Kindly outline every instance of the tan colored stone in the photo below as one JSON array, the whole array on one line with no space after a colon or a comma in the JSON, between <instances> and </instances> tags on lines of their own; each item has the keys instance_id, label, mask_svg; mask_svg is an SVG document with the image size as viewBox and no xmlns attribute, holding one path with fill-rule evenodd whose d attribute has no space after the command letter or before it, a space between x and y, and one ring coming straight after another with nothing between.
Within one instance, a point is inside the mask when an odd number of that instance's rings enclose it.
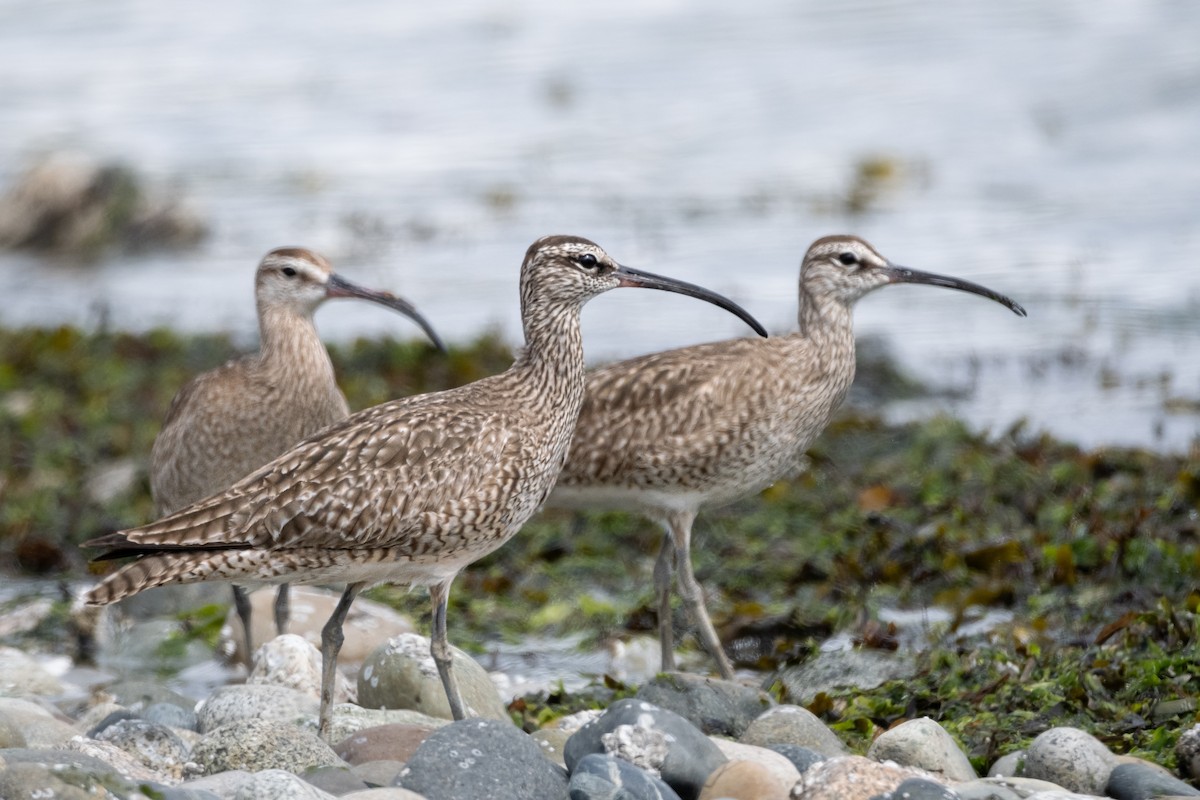
<instances>
[{"instance_id":1,"label":"tan colored stone","mask_svg":"<svg viewBox=\"0 0 1200 800\"><path fill-rule=\"evenodd\" d=\"M777 772L757 761L728 761L716 769L707 779L699 796L699 800L716 800L728 798L728 800L788 800L789 792L795 781L782 780Z\"/></svg>"},{"instance_id":2,"label":"tan colored stone","mask_svg":"<svg viewBox=\"0 0 1200 800\"><path fill-rule=\"evenodd\" d=\"M791 791L792 800L868 800L875 795L890 792L907 778L922 778L940 783L937 777L922 770L877 762L858 756L841 756L817 763L807 769Z\"/></svg>"}]
</instances>

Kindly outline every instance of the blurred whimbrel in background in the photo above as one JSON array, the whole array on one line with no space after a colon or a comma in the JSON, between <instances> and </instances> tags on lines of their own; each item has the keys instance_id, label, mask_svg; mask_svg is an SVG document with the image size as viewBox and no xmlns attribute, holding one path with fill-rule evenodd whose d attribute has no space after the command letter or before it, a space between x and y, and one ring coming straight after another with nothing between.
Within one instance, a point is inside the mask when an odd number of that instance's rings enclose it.
<instances>
[{"instance_id":1,"label":"blurred whimbrel in background","mask_svg":"<svg viewBox=\"0 0 1200 800\"><path fill-rule=\"evenodd\" d=\"M390 294L360 287L335 274L324 257L303 248L277 248L266 255L257 267L255 293L260 332L260 349L195 377L176 394L152 451L150 479L158 516L164 516L223 489L323 428L349 415L348 405L336 382L332 363L313 322L314 311L327 299L345 297L370 300L403 313L416 321L439 349L445 349L437 334L409 302ZM243 628L246 661L253 656L249 598L244 590L234 585L234 600ZM279 634L285 632L288 614L287 584L280 585L276 599L275 622Z\"/></svg>"},{"instance_id":2,"label":"blurred whimbrel in background","mask_svg":"<svg viewBox=\"0 0 1200 800\"><path fill-rule=\"evenodd\" d=\"M113 549L99 558L138 557L89 591L86 602L100 606L158 585L201 581L347 583L341 600L322 631L323 661L320 732L327 735L337 658L345 615L360 589L380 581L429 586L433 605L431 649L455 719L463 719L466 711L451 670L451 653L446 634L447 598L452 579L462 568L504 544L546 500L563 465L585 389L580 309L589 298L619 286L655 288L692 295L732 311L765 335L760 325L735 303L699 287L622 267L590 240L552 235L531 245L521 268L520 291L525 347L507 372L447 391L395 400L354 414L302 443L223 491L150 525L101 537L86 544Z\"/></svg>"},{"instance_id":3,"label":"blurred whimbrel in background","mask_svg":"<svg viewBox=\"0 0 1200 800\"><path fill-rule=\"evenodd\" d=\"M852 305L866 293L890 283L920 283L957 289L988 297L1024 317L1024 309L1009 298L977 284L893 265L862 239L851 236L831 236L814 241L802 262L799 289L799 331L786 336L723 341L658 353L602 367L588 374L585 397L568 459L548 505L566 508L604 507L635 511L661 524L667 529L654 570L664 671L674 670L671 600L672 572L678 570L679 592L705 649L713 656L724 679L734 674L705 608L702 590L693 573L690 554L691 527L699 509L732 502L801 471L804 455L843 400L855 375L855 343L852 326Z\"/></svg>"}]
</instances>

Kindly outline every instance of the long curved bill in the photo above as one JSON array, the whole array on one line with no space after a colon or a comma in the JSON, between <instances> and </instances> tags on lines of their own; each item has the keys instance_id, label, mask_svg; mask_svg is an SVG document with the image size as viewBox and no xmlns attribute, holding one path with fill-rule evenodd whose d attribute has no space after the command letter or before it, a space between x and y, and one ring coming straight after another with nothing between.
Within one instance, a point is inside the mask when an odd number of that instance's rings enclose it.
<instances>
[{"instance_id":1,"label":"long curved bill","mask_svg":"<svg viewBox=\"0 0 1200 800\"><path fill-rule=\"evenodd\" d=\"M891 265L883 270L889 277L891 283L911 283L938 286L975 294L985 297L1003 305L1019 316L1026 317L1028 313L1022 306L1010 298L981 285L957 278L930 273L895 265Z\"/></svg>"},{"instance_id":2,"label":"long curved bill","mask_svg":"<svg viewBox=\"0 0 1200 800\"><path fill-rule=\"evenodd\" d=\"M620 279L619 286L654 289L683 294L703 300L733 313L749 325L756 333L764 338L768 336L766 329L748 312L736 303L720 294L690 283L621 266L611 273Z\"/></svg>"},{"instance_id":3,"label":"long curved bill","mask_svg":"<svg viewBox=\"0 0 1200 800\"><path fill-rule=\"evenodd\" d=\"M326 293L329 298L353 297L371 301L387 307L406 315L418 324L436 347L443 352L447 351L444 343L421 313L409 302L388 292L373 290L355 284L336 274L331 274L326 284Z\"/></svg>"}]
</instances>

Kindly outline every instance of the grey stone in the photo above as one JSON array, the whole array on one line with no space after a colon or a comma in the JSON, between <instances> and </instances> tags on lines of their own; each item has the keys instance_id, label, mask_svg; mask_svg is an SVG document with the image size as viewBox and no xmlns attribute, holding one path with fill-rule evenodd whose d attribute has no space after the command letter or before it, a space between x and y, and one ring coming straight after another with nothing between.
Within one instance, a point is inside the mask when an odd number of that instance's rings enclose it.
<instances>
[{"instance_id":1,"label":"grey stone","mask_svg":"<svg viewBox=\"0 0 1200 800\"><path fill-rule=\"evenodd\" d=\"M115 702L135 712L140 712L157 703L169 703L194 712L196 701L157 683L136 679L128 679L106 686L103 691L112 696Z\"/></svg>"},{"instance_id":2,"label":"grey stone","mask_svg":"<svg viewBox=\"0 0 1200 800\"><path fill-rule=\"evenodd\" d=\"M591 754L580 759L571 775L569 790L571 800L679 800L679 795L664 782L649 772L616 757L599 754Z\"/></svg>"},{"instance_id":3,"label":"grey stone","mask_svg":"<svg viewBox=\"0 0 1200 800\"><path fill-rule=\"evenodd\" d=\"M256 773L239 785L233 800L329 800L333 796L306 782L290 772L282 769L267 769Z\"/></svg>"},{"instance_id":4,"label":"grey stone","mask_svg":"<svg viewBox=\"0 0 1200 800\"><path fill-rule=\"evenodd\" d=\"M1181 774L1194 780L1200 779L1200 723L1181 733L1175 749L1176 760Z\"/></svg>"},{"instance_id":5,"label":"grey stone","mask_svg":"<svg viewBox=\"0 0 1200 800\"><path fill-rule=\"evenodd\" d=\"M353 704L340 704L333 707L330 731L330 741L340 742L354 733L364 729L391 724L404 724L435 728L447 725L451 720L432 716L408 709L369 709Z\"/></svg>"},{"instance_id":6,"label":"grey stone","mask_svg":"<svg viewBox=\"0 0 1200 800\"><path fill-rule=\"evenodd\" d=\"M1025 750L1018 750L1007 754L996 760L988 770L988 777L1022 777L1024 773Z\"/></svg>"},{"instance_id":7,"label":"grey stone","mask_svg":"<svg viewBox=\"0 0 1200 800\"><path fill-rule=\"evenodd\" d=\"M429 800L423 795L398 787L385 787L381 788L373 788L343 796L349 800Z\"/></svg>"},{"instance_id":8,"label":"grey stone","mask_svg":"<svg viewBox=\"0 0 1200 800\"><path fill-rule=\"evenodd\" d=\"M890 760L902 765L920 768L953 781L973 781L977 776L967 757L948 733L935 721L927 717L909 720L880 734L872 743L866 753L867 757L880 761Z\"/></svg>"},{"instance_id":9,"label":"grey stone","mask_svg":"<svg viewBox=\"0 0 1200 800\"><path fill-rule=\"evenodd\" d=\"M871 800L895 800L901 798L905 800L960 800L959 795L944 786L933 781L919 778L910 778L905 780L889 793L882 795L875 795Z\"/></svg>"},{"instance_id":10,"label":"grey stone","mask_svg":"<svg viewBox=\"0 0 1200 800\"><path fill-rule=\"evenodd\" d=\"M1183 797L1200 796L1200 791L1180 780L1146 765L1134 763L1122 763L1112 769L1106 788L1106 794L1118 800L1143 800L1162 795Z\"/></svg>"},{"instance_id":11,"label":"grey stone","mask_svg":"<svg viewBox=\"0 0 1200 800\"><path fill-rule=\"evenodd\" d=\"M112 725L120 721L140 719L140 715L126 708L120 708L109 713L89 728L85 735L90 738L96 738L105 730Z\"/></svg>"},{"instance_id":12,"label":"grey stone","mask_svg":"<svg viewBox=\"0 0 1200 800\"><path fill-rule=\"evenodd\" d=\"M584 756L594 753L614 754L632 761L639 766L657 769L663 780L685 800L695 800L710 773L727 760L720 749L687 719L645 701L631 698L618 701L610 706L604 714L580 728L567 742L564 751L565 763L571 772Z\"/></svg>"},{"instance_id":13,"label":"grey stone","mask_svg":"<svg viewBox=\"0 0 1200 800\"><path fill-rule=\"evenodd\" d=\"M112 770L126 780L160 782L174 784L182 778L182 769L177 769L173 773L161 772L148 767L132 754L112 743L80 737L75 737L64 745L63 749L76 752L97 758L107 763Z\"/></svg>"},{"instance_id":14,"label":"grey stone","mask_svg":"<svg viewBox=\"0 0 1200 800\"><path fill-rule=\"evenodd\" d=\"M299 691L319 701L320 695L322 664L320 652L313 644L297 634L283 634L263 643L254 654L253 668L245 683L282 686ZM334 702L344 702L355 698L355 694L342 673L338 671L335 678Z\"/></svg>"},{"instance_id":15,"label":"grey stone","mask_svg":"<svg viewBox=\"0 0 1200 800\"><path fill-rule=\"evenodd\" d=\"M438 728L426 726L399 724L391 724L360 730L337 743L333 748L338 755L349 764L355 764L386 759L390 760L407 761L430 734Z\"/></svg>"},{"instance_id":16,"label":"grey stone","mask_svg":"<svg viewBox=\"0 0 1200 800\"><path fill-rule=\"evenodd\" d=\"M544 757L535 741L509 723L484 719L465 719L440 728L432 733L417 750L397 778L397 785L438 800L474 800L485 797L528 798L532 800L560 800L568 795L568 781L565 771Z\"/></svg>"},{"instance_id":17,"label":"grey stone","mask_svg":"<svg viewBox=\"0 0 1200 800\"><path fill-rule=\"evenodd\" d=\"M229 685L216 690L197 711L199 732L206 733L235 721L250 720L299 723L316 717L319 709L318 701L299 691L284 687L268 685Z\"/></svg>"},{"instance_id":18,"label":"grey stone","mask_svg":"<svg viewBox=\"0 0 1200 800\"><path fill-rule=\"evenodd\" d=\"M285 723L256 719L232 722L208 733L192 749L191 760L199 766L203 775L234 769L253 771L283 769L299 774L312 767L344 764L330 747L309 730Z\"/></svg>"},{"instance_id":19,"label":"grey stone","mask_svg":"<svg viewBox=\"0 0 1200 800\"><path fill-rule=\"evenodd\" d=\"M750 723L773 705L774 701L765 691L734 682L686 673L671 672L659 674L640 688L636 697L678 714L691 721L706 734L727 736L736 738L742 735Z\"/></svg>"},{"instance_id":20,"label":"grey stone","mask_svg":"<svg viewBox=\"0 0 1200 800\"><path fill-rule=\"evenodd\" d=\"M787 700L800 705L808 705L819 693L840 687L872 689L890 680L909 678L917 672L915 654L902 651L887 652L878 650L850 649L845 650L822 651L812 661L782 670L779 675Z\"/></svg>"},{"instance_id":21,"label":"grey stone","mask_svg":"<svg viewBox=\"0 0 1200 800\"><path fill-rule=\"evenodd\" d=\"M35 660L20 650L12 647L0 646L0 696L24 698L29 697L51 697L63 694L66 689L59 680L48 672Z\"/></svg>"},{"instance_id":22,"label":"grey stone","mask_svg":"<svg viewBox=\"0 0 1200 800\"><path fill-rule=\"evenodd\" d=\"M1039 797L1043 800L1050 800L1055 793L1061 798L1086 797L1068 792L1056 784L1040 780L1018 777L989 777L955 785L954 790L962 800L1024 800L1028 798Z\"/></svg>"},{"instance_id":23,"label":"grey stone","mask_svg":"<svg viewBox=\"0 0 1200 800\"><path fill-rule=\"evenodd\" d=\"M180 785L181 788L210 792L223 800L232 800L240 786L252 777L251 773L244 770L228 770L210 775L190 780Z\"/></svg>"},{"instance_id":24,"label":"grey stone","mask_svg":"<svg viewBox=\"0 0 1200 800\"><path fill-rule=\"evenodd\" d=\"M531 738L541 747L543 754L552 761L565 768L565 760L563 754L566 742L573 732L558 728L549 727L540 729L530 733Z\"/></svg>"},{"instance_id":25,"label":"grey stone","mask_svg":"<svg viewBox=\"0 0 1200 800\"><path fill-rule=\"evenodd\" d=\"M1098 795L1103 793L1116 760L1107 747L1093 736L1075 728L1060 727L1047 730L1034 739L1027 749L1024 772L1024 776L1054 783L1072 792Z\"/></svg>"},{"instance_id":26,"label":"grey stone","mask_svg":"<svg viewBox=\"0 0 1200 800\"><path fill-rule=\"evenodd\" d=\"M844 755L847 751L840 739L817 717L805 708L787 704L773 707L751 722L739 740L743 743L761 746L768 746L776 744L794 744L828 756Z\"/></svg>"},{"instance_id":27,"label":"grey stone","mask_svg":"<svg viewBox=\"0 0 1200 800\"><path fill-rule=\"evenodd\" d=\"M304 781L333 796L340 796L369 788L368 784L359 777L347 766L325 766L308 770L301 775Z\"/></svg>"},{"instance_id":28,"label":"grey stone","mask_svg":"<svg viewBox=\"0 0 1200 800\"><path fill-rule=\"evenodd\" d=\"M358 677L358 703L367 708L411 709L433 716L449 719L451 715L444 688L429 649L429 639L414 633L396 635L366 658ZM470 716L509 722L508 712L486 670L461 650L452 647L453 670Z\"/></svg>"},{"instance_id":29,"label":"grey stone","mask_svg":"<svg viewBox=\"0 0 1200 800\"><path fill-rule=\"evenodd\" d=\"M142 712L141 718L149 722L170 727L194 731L198 731L199 727L197 714L193 710L171 703L158 702L151 705Z\"/></svg>"},{"instance_id":30,"label":"grey stone","mask_svg":"<svg viewBox=\"0 0 1200 800\"><path fill-rule=\"evenodd\" d=\"M177 780L182 779L183 767L189 756L189 748L171 728L142 720L125 719L108 726L95 738L113 744L131 755L148 768L160 774L167 775Z\"/></svg>"},{"instance_id":31,"label":"grey stone","mask_svg":"<svg viewBox=\"0 0 1200 800\"><path fill-rule=\"evenodd\" d=\"M0 764L6 765L0 772L0 798L54 797L58 800L82 800L105 796L104 790L132 794L135 790L135 782L123 776L105 760L79 752L56 749L39 749L24 748L0 750Z\"/></svg>"},{"instance_id":32,"label":"grey stone","mask_svg":"<svg viewBox=\"0 0 1200 800\"><path fill-rule=\"evenodd\" d=\"M826 760L826 756L806 747L788 743L766 745L766 747L782 755L792 763L800 774L804 773L807 769L818 762Z\"/></svg>"},{"instance_id":33,"label":"grey stone","mask_svg":"<svg viewBox=\"0 0 1200 800\"><path fill-rule=\"evenodd\" d=\"M391 787L399 773L405 766L405 762L388 759L381 759L352 765L352 772L362 780L370 787Z\"/></svg>"}]
</instances>

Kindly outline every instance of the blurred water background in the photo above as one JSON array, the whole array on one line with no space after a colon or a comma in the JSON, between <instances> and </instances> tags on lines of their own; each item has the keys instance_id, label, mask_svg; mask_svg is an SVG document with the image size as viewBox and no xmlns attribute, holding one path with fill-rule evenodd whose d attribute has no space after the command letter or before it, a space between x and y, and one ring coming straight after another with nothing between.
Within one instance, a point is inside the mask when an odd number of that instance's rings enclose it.
<instances>
[{"instance_id":1,"label":"blurred water background","mask_svg":"<svg viewBox=\"0 0 1200 800\"><path fill-rule=\"evenodd\" d=\"M1029 0L960 2L768 0L750 3L617 0L595 6L532 0L390 3L377 0L178 4L135 0L2 0L0 15L0 189L10 184L42 154L65 149L124 162L175 194L207 220L212 235L185 253L114 253L88 264L0 252L0 324L228 330L253 343L252 271L262 252L282 244L308 245L328 254L347 277L404 293L453 341L493 328L518 341L516 271L527 244L544 233L576 233L594 238L624 263L697 281L734 296L777 332L793 326L798 260L812 239L831 232L858 232L898 263L975 280L1019 299L1031 312L1025 321L979 298L920 286L888 288L859 304L858 332L884 338L906 370L954 393L891 407L896 418L946 409L999 431L1019 418L1085 445L1133 444L1182 451L1200 431L1200 156L1200 5L1190 0ZM595 301L584 314L589 358L598 361L747 332L727 314L659 293L620 292ZM326 338L418 334L390 313L331 303L317 318Z\"/></svg>"}]
</instances>

